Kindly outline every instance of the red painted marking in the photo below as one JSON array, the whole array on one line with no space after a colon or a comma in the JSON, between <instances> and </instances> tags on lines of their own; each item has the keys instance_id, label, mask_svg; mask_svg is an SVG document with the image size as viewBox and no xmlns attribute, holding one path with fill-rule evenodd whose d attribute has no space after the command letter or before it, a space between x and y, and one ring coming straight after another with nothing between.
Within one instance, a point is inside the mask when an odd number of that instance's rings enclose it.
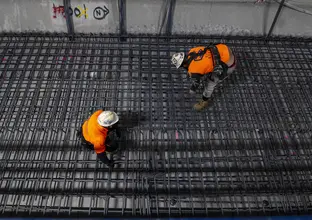
<instances>
[{"instance_id":1,"label":"red painted marking","mask_svg":"<svg viewBox=\"0 0 312 220\"><path fill-rule=\"evenodd\" d=\"M288 139L288 136L286 134L285 138Z\"/></svg>"},{"instance_id":2,"label":"red painted marking","mask_svg":"<svg viewBox=\"0 0 312 220\"><path fill-rule=\"evenodd\" d=\"M53 18L57 18L58 15L65 17L65 10L64 6L60 6L59 4L58 8L54 3L52 8L53 12Z\"/></svg>"}]
</instances>

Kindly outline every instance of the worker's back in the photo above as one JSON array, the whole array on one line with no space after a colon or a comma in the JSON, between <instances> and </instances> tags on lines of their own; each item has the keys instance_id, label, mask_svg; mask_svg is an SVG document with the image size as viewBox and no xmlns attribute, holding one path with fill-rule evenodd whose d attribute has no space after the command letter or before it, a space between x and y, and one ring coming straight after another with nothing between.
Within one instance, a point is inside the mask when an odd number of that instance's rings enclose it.
<instances>
[{"instance_id":1,"label":"worker's back","mask_svg":"<svg viewBox=\"0 0 312 220\"><path fill-rule=\"evenodd\" d=\"M188 72L190 73L194 73L204 75L204 74L212 72L214 68L214 63L212 55L210 50L207 50L205 54L202 57L200 56L195 57L189 65L188 68ZM225 63L227 63L230 59L230 53L229 49L226 45L222 44L221 44L216 45L216 46L219 52L221 61ZM201 47L196 47L191 49L186 57L189 58L189 54L193 52L198 53L201 51L204 51L205 47L203 46L199 46Z\"/></svg>"},{"instance_id":2,"label":"worker's back","mask_svg":"<svg viewBox=\"0 0 312 220\"><path fill-rule=\"evenodd\" d=\"M102 110L98 110L86 121L84 123L82 127L82 132L84 139L94 145L94 149L97 154L103 153L105 150L105 142L107 135L108 129L99 125L97 119L99 115L103 112Z\"/></svg>"}]
</instances>

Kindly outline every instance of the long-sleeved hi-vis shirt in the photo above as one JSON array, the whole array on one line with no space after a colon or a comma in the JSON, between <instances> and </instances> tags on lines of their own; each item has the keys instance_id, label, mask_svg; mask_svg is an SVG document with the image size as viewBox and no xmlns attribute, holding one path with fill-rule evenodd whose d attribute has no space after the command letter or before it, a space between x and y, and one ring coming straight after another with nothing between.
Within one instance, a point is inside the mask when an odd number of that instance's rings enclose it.
<instances>
[{"instance_id":1,"label":"long-sleeved hi-vis shirt","mask_svg":"<svg viewBox=\"0 0 312 220\"><path fill-rule=\"evenodd\" d=\"M105 152L106 148L105 143L107 137L108 129L99 125L97 121L98 116L104 111L100 110L99 110L94 113L93 113L89 119L85 121L82 127L82 132L84 139L94 145L94 149L97 154L101 154L101 153Z\"/></svg>"},{"instance_id":2,"label":"long-sleeved hi-vis shirt","mask_svg":"<svg viewBox=\"0 0 312 220\"><path fill-rule=\"evenodd\" d=\"M204 74L211 73L214 69L214 64L213 57L210 50L207 50L205 54L201 57L199 56L194 58L187 68L189 75L192 77L193 74L202 75L206 75ZM220 58L222 62L227 63L230 59L230 51L228 47L226 45L222 44L217 44L216 46L220 55ZM199 46L201 47L196 47L191 49L187 55L187 59L189 54L193 52L197 53L204 50L206 48L203 46Z\"/></svg>"}]
</instances>

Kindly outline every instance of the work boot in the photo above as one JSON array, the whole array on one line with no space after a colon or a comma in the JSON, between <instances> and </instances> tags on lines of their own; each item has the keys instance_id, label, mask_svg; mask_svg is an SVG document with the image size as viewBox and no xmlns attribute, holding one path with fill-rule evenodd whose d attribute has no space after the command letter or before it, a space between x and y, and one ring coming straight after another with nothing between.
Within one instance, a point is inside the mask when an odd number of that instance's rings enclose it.
<instances>
[{"instance_id":1,"label":"work boot","mask_svg":"<svg viewBox=\"0 0 312 220\"><path fill-rule=\"evenodd\" d=\"M202 100L200 101L193 106L193 108L197 111L201 111L207 107L209 103L209 101L208 100L204 101L206 100Z\"/></svg>"}]
</instances>

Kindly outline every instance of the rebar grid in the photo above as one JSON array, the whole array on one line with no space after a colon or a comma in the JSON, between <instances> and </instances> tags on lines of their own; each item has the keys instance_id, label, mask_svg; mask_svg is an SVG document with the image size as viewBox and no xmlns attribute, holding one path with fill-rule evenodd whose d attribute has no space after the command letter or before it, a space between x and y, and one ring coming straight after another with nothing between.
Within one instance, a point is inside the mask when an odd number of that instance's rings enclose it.
<instances>
[{"instance_id":1,"label":"rebar grid","mask_svg":"<svg viewBox=\"0 0 312 220\"><path fill-rule=\"evenodd\" d=\"M0 211L1 215L60 216L182 216L273 215L312 213L311 141L312 115L312 43L311 39L285 38L265 39L253 37L232 37L175 36L167 37L145 36L126 36L124 42L116 35L76 35L73 42L61 34L0 34ZM212 107L198 114L191 106L201 98L201 92L196 97L188 94L190 83L185 72L175 69L170 62L170 55L175 52L188 50L197 45L205 45L211 42L222 42L230 46L237 57L238 64L237 71L216 89ZM121 116L122 142L123 150L113 157L117 164L112 171L97 161L95 153L82 148L76 135L76 130L91 113L100 108L114 110Z\"/></svg>"}]
</instances>

